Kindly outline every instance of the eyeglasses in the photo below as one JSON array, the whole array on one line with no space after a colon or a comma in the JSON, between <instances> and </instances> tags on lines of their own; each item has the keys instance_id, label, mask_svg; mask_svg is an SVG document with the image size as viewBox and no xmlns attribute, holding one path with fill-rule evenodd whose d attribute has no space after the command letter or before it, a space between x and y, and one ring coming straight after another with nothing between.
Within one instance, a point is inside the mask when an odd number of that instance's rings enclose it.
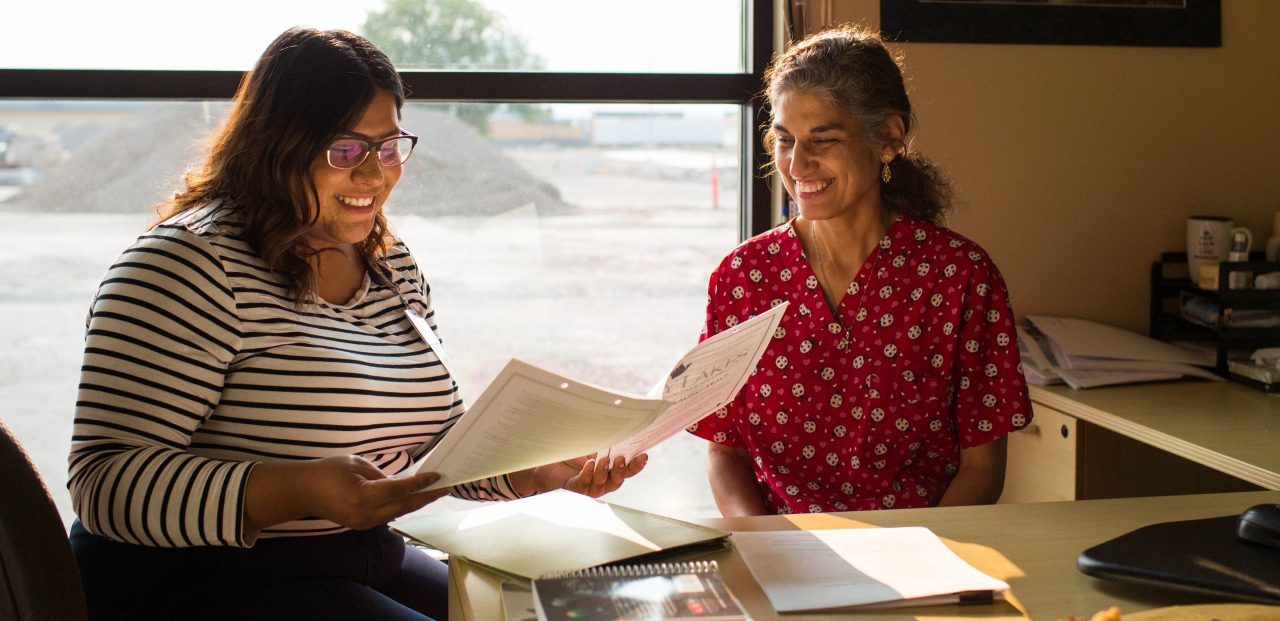
<instances>
[{"instance_id":1,"label":"eyeglasses","mask_svg":"<svg viewBox=\"0 0 1280 621\"><path fill-rule=\"evenodd\" d=\"M395 136L377 141L373 141L351 137L338 138L329 145L326 151L327 162L333 167L339 169L350 169L360 166L367 158L370 152L376 152L379 164L384 167L394 167L402 165L410 156L419 137L405 133Z\"/></svg>"}]
</instances>

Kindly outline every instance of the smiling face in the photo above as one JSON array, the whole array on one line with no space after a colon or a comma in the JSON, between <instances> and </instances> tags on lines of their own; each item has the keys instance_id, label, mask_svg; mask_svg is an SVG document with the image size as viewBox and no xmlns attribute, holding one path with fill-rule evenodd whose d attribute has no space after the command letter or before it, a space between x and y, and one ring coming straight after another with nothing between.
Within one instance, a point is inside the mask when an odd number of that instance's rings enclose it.
<instances>
[{"instance_id":1,"label":"smiling face","mask_svg":"<svg viewBox=\"0 0 1280 621\"><path fill-rule=\"evenodd\" d=\"M375 216L382 208L401 175L404 166L381 167L375 154L370 154L359 166L349 169L336 169L328 163L325 152L321 152L312 162L310 172L319 199L317 220L305 235L308 244L314 249L350 247L366 239L374 226ZM374 140L390 137L400 133L395 97L386 91L378 91L363 113L355 126L342 131L339 135Z\"/></svg>"},{"instance_id":2,"label":"smiling face","mask_svg":"<svg viewBox=\"0 0 1280 621\"><path fill-rule=\"evenodd\" d=\"M823 93L806 90L793 90L782 93L773 103L774 159L788 193L797 204L800 215L809 220L820 220L872 210L878 213L884 210L881 202L878 153L868 148L863 136L863 129L853 113L836 108Z\"/></svg>"}]
</instances>

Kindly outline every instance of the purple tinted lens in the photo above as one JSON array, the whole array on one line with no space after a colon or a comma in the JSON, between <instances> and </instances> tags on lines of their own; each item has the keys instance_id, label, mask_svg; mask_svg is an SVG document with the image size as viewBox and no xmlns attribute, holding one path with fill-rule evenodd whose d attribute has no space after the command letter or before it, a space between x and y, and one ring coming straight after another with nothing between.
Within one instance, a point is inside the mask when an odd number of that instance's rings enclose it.
<instances>
[{"instance_id":1,"label":"purple tinted lens","mask_svg":"<svg viewBox=\"0 0 1280 621\"><path fill-rule=\"evenodd\" d=\"M363 142L355 140L337 140L331 144L328 150L328 160L331 165L338 168L350 168L359 164L365 156L367 147Z\"/></svg>"},{"instance_id":2,"label":"purple tinted lens","mask_svg":"<svg viewBox=\"0 0 1280 621\"><path fill-rule=\"evenodd\" d=\"M382 145L379 150L379 157L380 163L384 166L397 166L403 164L407 159L413 147L413 143L411 139L407 138L398 138L387 142Z\"/></svg>"}]
</instances>

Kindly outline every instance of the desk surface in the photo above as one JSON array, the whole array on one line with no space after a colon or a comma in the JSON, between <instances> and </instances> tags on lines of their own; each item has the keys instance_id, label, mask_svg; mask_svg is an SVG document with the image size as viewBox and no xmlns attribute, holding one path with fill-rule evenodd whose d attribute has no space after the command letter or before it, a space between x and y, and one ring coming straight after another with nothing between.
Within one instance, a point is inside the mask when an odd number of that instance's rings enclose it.
<instances>
[{"instance_id":1,"label":"desk surface","mask_svg":"<svg viewBox=\"0 0 1280 621\"><path fill-rule=\"evenodd\" d=\"M1280 501L1280 492L1262 492L986 506L701 520L697 522L732 531L884 527L921 525L929 527L966 561L1011 585L1008 601L987 606L943 606L859 612L858 617L884 621L927 618L933 621L957 619L1064 619L1070 615L1085 616L1114 605L1129 614L1166 606L1206 603L1211 599L1172 590L1096 580L1077 571L1075 563L1079 551L1147 524L1237 514L1255 504ZM495 575L455 558L450 565L451 618L472 621L501 621L500 580ZM837 615L776 614L735 550L726 550L705 557L718 560L728 583L756 621L783 619L798 621L841 618Z\"/></svg>"},{"instance_id":2,"label":"desk surface","mask_svg":"<svg viewBox=\"0 0 1280 621\"><path fill-rule=\"evenodd\" d=\"M1033 401L1187 459L1271 490L1280 490L1280 402L1280 398L1230 382L1175 381L1076 390L1063 386L1031 386L1030 391Z\"/></svg>"}]
</instances>

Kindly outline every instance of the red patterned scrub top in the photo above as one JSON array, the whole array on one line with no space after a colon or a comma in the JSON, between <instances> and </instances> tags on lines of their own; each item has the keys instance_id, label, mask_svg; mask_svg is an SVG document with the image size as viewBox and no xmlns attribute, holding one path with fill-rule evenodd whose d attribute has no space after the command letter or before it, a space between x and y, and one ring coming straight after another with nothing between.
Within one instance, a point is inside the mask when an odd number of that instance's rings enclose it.
<instances>
[{"instance_id":1,"label":"red patterned scrub top","mask_svg":"<svg viewBox=\"0 0 1280 621\"><path fill-rule=\"evenodd\" d=\"M993 441L1027 425L1033 416L1021 367L1007 288L995 265L980 246L949 230L921 220L898 217L865 262L840 303L838 318L830 311L791 222L746 241L726 257L711 276L704 339L787 300L792 303L755 371L733 402L689 428L693 434L724 445L746 449L771 509L779 513L839 511L936 506L959 467L961 449Z\"/></svg>"}]
</instances>

